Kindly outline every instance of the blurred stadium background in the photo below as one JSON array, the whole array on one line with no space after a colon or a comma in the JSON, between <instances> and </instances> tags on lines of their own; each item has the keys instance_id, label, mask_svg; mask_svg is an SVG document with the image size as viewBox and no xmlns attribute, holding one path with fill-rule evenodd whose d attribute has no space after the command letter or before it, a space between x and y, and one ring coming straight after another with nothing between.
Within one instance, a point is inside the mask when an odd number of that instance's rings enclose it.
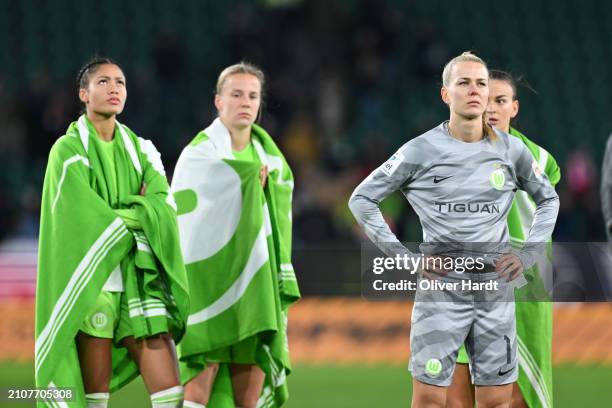
<instances>
[{"instance_id":1,"label":"blurred stadium background","mask_svg":"<svg viewBox=\"0 0 612 408\"><path fill-rule=\"evenodd\" d=\"M293 168L296 178L294 214L296 271L305 298L290 313L290 340L295 366L290 379L290 407L397 407L410 405L410 378L407 369L410 304L405 302L367 302L360 299L359 258L355 256L361 236L345 206L354 185L407 140L442 122L449 114L439 99L440 73L447 59L471 48L492 66L524 76L534 92L525 87L519 89L521 108L517 128L555 155L563 171L558 189L562 205L554 237L557 241L605 241L598 190L604 145L612 129L612 101L609 84L612 62L612 5L604 0L533 1L437 0L354 1L350 0L166 1L0 0L0 251L0 387L32 386L34 288L40 194L48 150L79 112L75 79L78 69L95 54L116 58L126 73L129 99L120 120L158 146L169 175L182 148L214 118L213 92L217 74L226 66L244 59L262 66L268 82L263 125L277 140ZM554 351L555 373L555 405L559 407L612 407L612 304L558 304L555 309ZM422 233L417 218L401 197L393 196L384 202L386 216L398 234L408 241L418 241ZM147 396L140 381L112 396L116 406L146 406Z\"/></svg>"}]
</instances>

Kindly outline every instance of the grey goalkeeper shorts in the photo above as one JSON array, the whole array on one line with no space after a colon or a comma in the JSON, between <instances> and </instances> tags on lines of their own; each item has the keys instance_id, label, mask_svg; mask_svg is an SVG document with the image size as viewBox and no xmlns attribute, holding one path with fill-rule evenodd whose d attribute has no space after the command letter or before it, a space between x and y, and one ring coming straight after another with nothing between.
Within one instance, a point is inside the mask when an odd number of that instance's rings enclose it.
<instances>
[{"instance_id":1,"label":"grey goalkeeper shorts","mask_svg":"<svg viewBox=\"0 0 612 408\"><path fill-rule=\"evenodd\" d=\"M516 381L518 376L515 310L513 286L498 277L497 272L476 274L470 273L459 274L452 273L435 281L420 278L412 313L410 342L411 352L409 367L413 377L423 383L439 386L450 386L459 349L465 343L470 359L470 368L473 384L483 386L508 384ZM485 286L486 282L497 282L496 288L488 290ZM438 282L436 288L432 282ZM470 280L467 284L462 280Z\"/></svg>"}]
</instances>

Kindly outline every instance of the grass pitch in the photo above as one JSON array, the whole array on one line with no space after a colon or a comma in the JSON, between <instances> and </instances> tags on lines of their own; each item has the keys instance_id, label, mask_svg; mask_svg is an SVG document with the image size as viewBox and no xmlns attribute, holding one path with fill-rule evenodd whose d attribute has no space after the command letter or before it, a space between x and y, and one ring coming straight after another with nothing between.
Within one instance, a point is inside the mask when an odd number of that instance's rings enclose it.
<instances>
[{"instance_id":1,"label":"grass pitch","mask_svg":"<svg viewBox=\"0 0 612 408\"><path fill-rule=\"evenodd\" d=\"M405 367L375 366L342 366L338 365L316 366L299 365L288 378L290 397L287 408L362 408L410 407L411 379ZM576 407L605 408L612 406L612 366L577 366L565 365L554 367L554 403L556 408L572 408ZM4 393L7 388L29 388L34 386L33 375L33 368L32 364L4 363L0 365L0 388ZM110 408L133 408L150 406L147 393L141 380L137 380L111 396ZM0 400L0 407L26 407L35 405L26 403L9 404Z\"/></svg>"}]
</instances>

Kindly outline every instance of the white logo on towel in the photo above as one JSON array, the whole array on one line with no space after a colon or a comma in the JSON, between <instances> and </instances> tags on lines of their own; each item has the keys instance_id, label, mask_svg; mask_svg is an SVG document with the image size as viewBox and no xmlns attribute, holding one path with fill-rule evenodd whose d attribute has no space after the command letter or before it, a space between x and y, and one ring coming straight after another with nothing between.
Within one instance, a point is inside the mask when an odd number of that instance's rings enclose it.
<instances>
[{"instance_id":1,"label":"white logo on towel","mask_svg":"<svg viewBox=\"0 0 612 408\"><path fill-rule=\"evenodd\" d=\"M240 177L232 167L224 162L213 163L209 160L202 160L183 170L193 178L200 177L196 183L186 177L175 177L173 184L174 191L179 191L185 188L193 189L197 196L197 204L193 211L180 215L178 219L184 262L188 264L209 258L226 246L233 236L238 226L242 209L242 202L241 181ZM209 176L203 178L199 175L205 175Z\"/></svg>"}]
</instances>

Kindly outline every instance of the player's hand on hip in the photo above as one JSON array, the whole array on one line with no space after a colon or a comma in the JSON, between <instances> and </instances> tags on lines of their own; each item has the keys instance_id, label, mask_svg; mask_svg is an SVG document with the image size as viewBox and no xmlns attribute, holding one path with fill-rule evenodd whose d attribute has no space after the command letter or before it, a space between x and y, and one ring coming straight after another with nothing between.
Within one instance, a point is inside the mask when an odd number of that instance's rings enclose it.
<instances>
[{"instance_id":1,"label":"player's hand on hip","mask_svg":"<svg viewBox=\"0 0 612 408\"><path fill-rule=\"evenodd\" d=\"M499 273L500 277L507 277L507 281L509 282L517 278L524 270L524 268L521 259L515 254L511 253L507 253L502 256L495 264L496 270Z\"/></svg>"},{"instance_id":2,"label":"player's hand on hip","mask_svg":"<svg viewBox=\"0 0 612 408\"><path fill-rule=\"evenodd\" d=\"M422 276L430 280L436 280L443 276L447 275L449 271L444 269L444 258L437 256L424 256L423 258L421 272Z\"/></svg>"}]
</instances>

